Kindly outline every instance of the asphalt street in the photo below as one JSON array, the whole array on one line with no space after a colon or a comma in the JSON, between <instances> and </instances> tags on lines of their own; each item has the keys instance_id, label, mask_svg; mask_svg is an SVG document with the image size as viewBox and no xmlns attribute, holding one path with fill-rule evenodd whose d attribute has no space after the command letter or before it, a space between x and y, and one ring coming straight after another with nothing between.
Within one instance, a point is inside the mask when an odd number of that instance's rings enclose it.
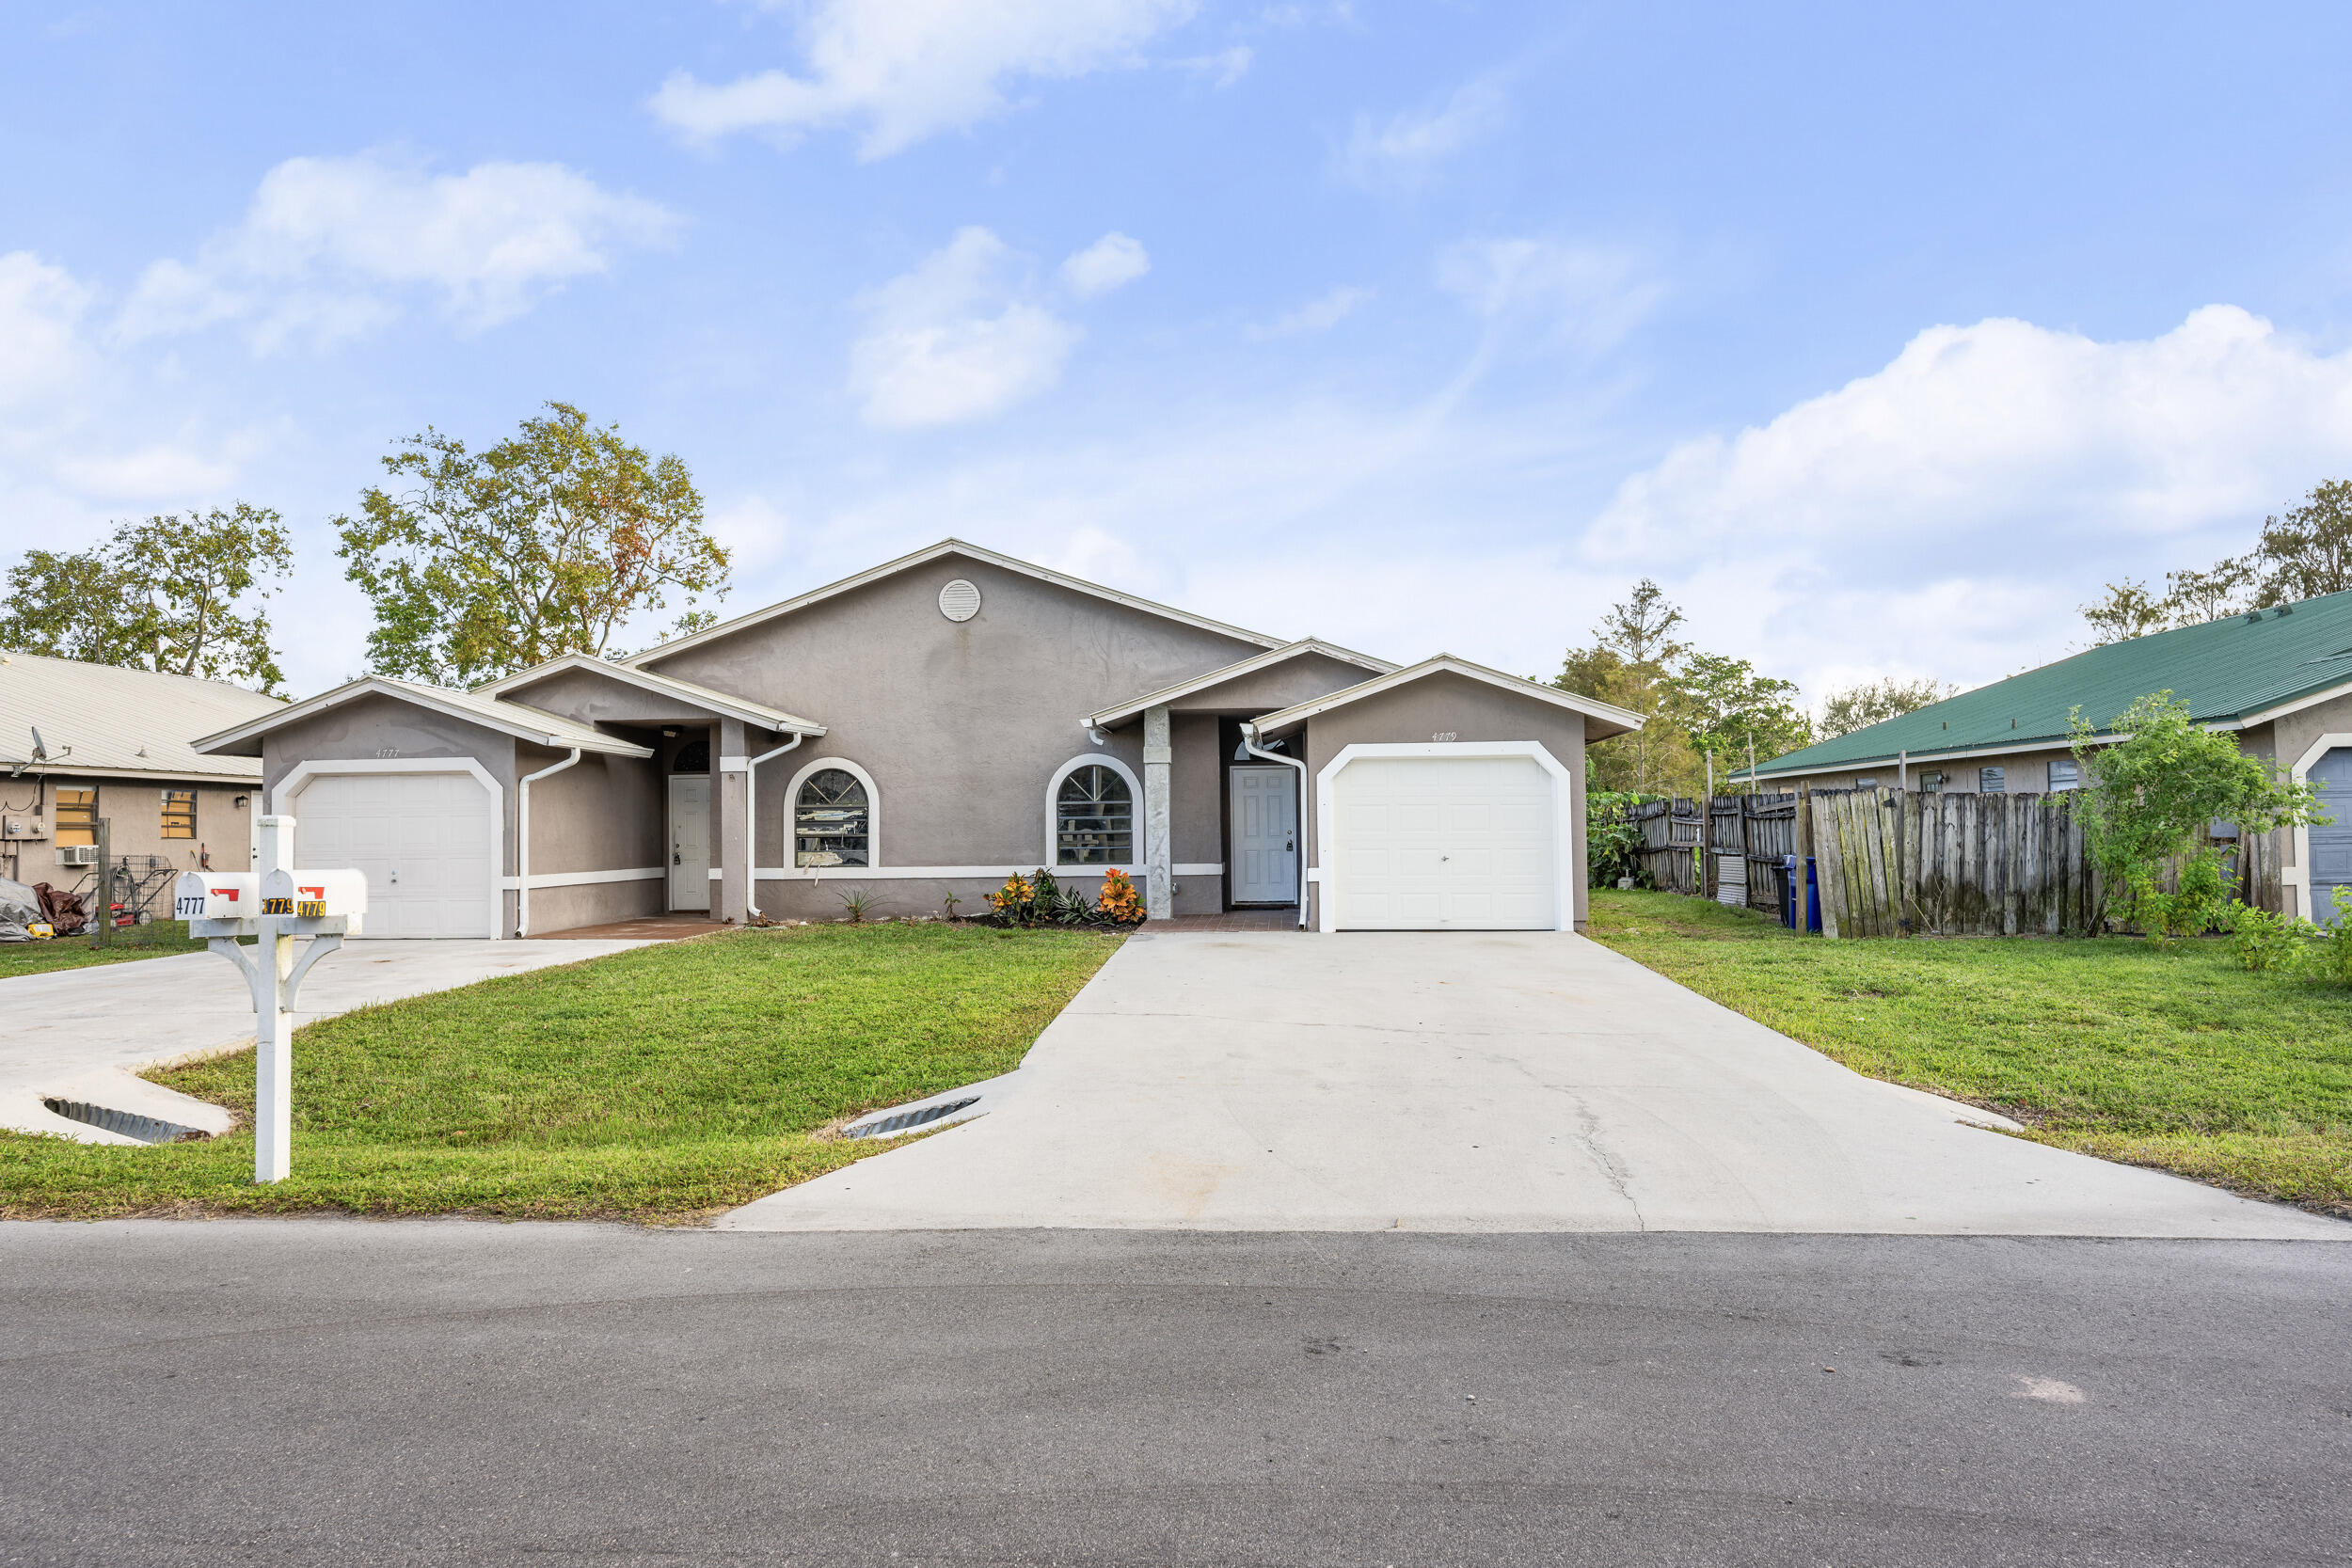
<instances>
[{"instance_id":1,"label":"asphalt street","mask_svg":"<svg viewBox=\"0 0 2352 1568\"><path fill-rule=\"evenodd\" d=\"M40 1564L525 1563L1618 1564L2273 1564L2352 1561L2352 1246L2320 1243L1743 1235L1293 1235L1081 1231L823 1234L658 1232L619 1227L258 1221L0 1227L0 1561Z\"/></svg>"}]
</instances>

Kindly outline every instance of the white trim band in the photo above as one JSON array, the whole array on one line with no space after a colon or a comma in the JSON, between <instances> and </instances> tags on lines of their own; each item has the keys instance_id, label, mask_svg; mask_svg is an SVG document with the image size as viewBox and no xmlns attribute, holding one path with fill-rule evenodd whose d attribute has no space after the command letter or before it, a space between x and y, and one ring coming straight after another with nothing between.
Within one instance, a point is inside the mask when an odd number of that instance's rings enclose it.
<instances>
[{"instance_id":1,"label":"white trim band","mask_svg":"<svg viewBox=\"0 0 2352 1568\"><path fill-rule=\"evenodd\" d=\"M591 885L658 879L664 876L668 868L660 866L612 870L534 874L528 878L528 886L533 890L548 888ZM501 879L502 889L515 892L524 885L522 879L510 876Z\"/></svg>"},{"instance_id":2,"label":"white trim band","mask_svg":"<svg viewBox=\"0 0 2352 1568\"><path fill-rule=\"evenodd\" d=\"M829 882L888 879L1002 879L1014 876L1029 877L1041 868L1033 862L1016 865L914 866L788 868L757 868L753 875L760 880ZM1132 879L1141 877L1143 869L1139 864L1042 866L1063 881L1116 870L1123 872ZM1179 877L1221 877L1226 869L1221 862L1175 864L1173 874Z\"/></svg>"}]
</instances>

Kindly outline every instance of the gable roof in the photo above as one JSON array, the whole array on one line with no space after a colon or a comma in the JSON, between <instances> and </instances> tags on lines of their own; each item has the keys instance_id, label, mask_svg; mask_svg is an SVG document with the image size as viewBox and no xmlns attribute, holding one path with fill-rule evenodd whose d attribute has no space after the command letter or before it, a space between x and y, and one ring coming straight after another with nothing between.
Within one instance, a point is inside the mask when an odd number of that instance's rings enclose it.
<instances>
[{"instance_id":1,"label":"gable roof","mask_svg":"<svg viewBox=\"0 0 2352 1568\"><path fill-rule=\"evenodd\" d=\"M634 757L651 757L650 750L554 714L498 697L370 674L299 703L280 705L276 712L200 737L193 744L199 752L222 752L251 746L244 754L256 755L263 736L284 725L372 695L387 696L545 746Z\"/></svg>"},{"instance_id":2,"label":"gable roof","mask_svg":"<svg viewBox=\"0 0 2352 1568\"><path fill-rule=\"evenodd\" d=\"M840 594L948 556L961 556L1165 619L1268 648L1280 646L1280 640L1114 590L950 537L914 552L797 596L633 655L623 663L635 668L787 615Z\"/></svg>"},{"instance_id":3,"label":"gable roof","mask_svg":"<svg viewBox=\"0 0 2352 1568\"><path fill-rule=\"evenodd\" d=\"M1349 663L1378 674L1396 671L1397 665L1311 638L1279 646L1091 715L1085 721L1091 726L1117 724L1136 716L1152 706L1171 703L1192 694L1307 654L1318 654L1339 662Z\"/></svg>"},{"instance_id":4,"label":"gable roof","mask_svg":"<svg viewBox=\"0 0 2352 1568\"><path fill-rule=\"evenodd\" d=\"M1642 716L1629 710L1467 661L1448 654L1439 654L1427 660L1266 716L1256 722L1261 735L1291 727L1316 715L1369 698L1438 673L1450 673L1576 712L1615 726L1608 735L1640 729L1645 721Z\"/></svg>"},{"instance_id":5,"label":"gable roof","mask_svg":"<svg viewBox=\"0 0 2352 1568\"><path fill-rule=\"evenodd\" d=\"M532 668L471 689L476 695L501 697L507 691L567 671L583 671L645 691L667 696L772 731L819 736L827 733L824 725L704 686L577 652L563 656Z\"/></svg>"},{"instance_id":6,"label":"gable roof","mask_svg":"<svg viewBox=\"0 0 2352 1568\"><path fill-rule=\"evenodd\" d=\"M262 768L248 759L202 755L192 744L197 736L218 726L282 709L283 701L229 684L179 674L13 652L0 655L0 766L42 773L95 773L257 780ZM47 759L32 761L33 734L38 726Z\"/></svg>"},{"instance_id":7,"label":"gable roof","mask_svg":"<svg viewBox=\"0 0 2352 1568\"><path fill-rule=\"evenodd\" d=\"M2169 689L2201 723L2224 731L2246 727L2352 689L2352 590L2104 645L1773 759L1756 768L1759 778L1893 762L1900 752L1920 762L1943 755L2050 749L2070 744L2069 716L2075 708L2102 733L2138 698Z\"/></svg>"}]
</instances>

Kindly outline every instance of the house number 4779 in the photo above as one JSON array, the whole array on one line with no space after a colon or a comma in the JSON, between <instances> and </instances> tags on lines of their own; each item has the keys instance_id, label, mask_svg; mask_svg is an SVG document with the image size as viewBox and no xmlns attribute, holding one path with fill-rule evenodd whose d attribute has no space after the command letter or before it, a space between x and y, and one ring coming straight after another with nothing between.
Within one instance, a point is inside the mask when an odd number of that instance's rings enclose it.
<instances>
[{"instance_id":1,"label":"house number 4779","mask_svg":"<svg viewBox=\"0 0 2352 1568\"><path fill-rule=\"evenodd\" d=\"M1433 742L1454 742L1458 736L1458 732L1438 732L1433 734Z\"/></svg>"}]
</instances>

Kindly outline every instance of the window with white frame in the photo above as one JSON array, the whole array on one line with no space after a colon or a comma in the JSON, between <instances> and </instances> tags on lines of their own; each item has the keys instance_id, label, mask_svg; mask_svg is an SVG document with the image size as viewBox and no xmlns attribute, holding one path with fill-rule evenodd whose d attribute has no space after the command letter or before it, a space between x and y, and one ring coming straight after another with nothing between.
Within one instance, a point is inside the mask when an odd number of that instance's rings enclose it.
<instances>
[{"instance_id":1,"label":"window with white frame","mask_svg":"<svg viewBox=\"0 0 2352 1568\"><path fill-rule=\"evenodd\" d=\"M1919 788L1922 793L1942 793L1946 776L1941 771L1923 771L1919 776Z\"/></svg>"},{"instance_id":2,"label":"window with white frame","mask_svg":"<svg viewBox=\"0 0 2352 1568\"><path fill-rule=\"evenodd\" d=\"M1057 865L1122 865L1134 863L1134 792L1126 776L1107 765L1089 763L1073 767L1060 779L1055 793L1055 861Z\"/></svg>"},{"instance_id":3,"label":"window with white frame","mask_svg":"<svg viewBox=\"0 0 2352 1568\"><path fill-rule=\"evenodd\" d=\"M2005 768L2001 767L1984 767L1979 768L1979 794L2006 793Z\"/></svg>"},{"instance_id":4,"label":"window with white frame","mask_svg":"<svg viewBox=\"0 0 2352 1568\"><path fill-rule=\"evenodd\" d=\"M2047 788L2049 792L2063 792L2076 790L2081 783L2077 761L2070 759L2052 759L2047 766Z\"/></svg>"},{"instance_id":5,"label":"window with white frame","mask_svg":"<svg viewBox=\"0 0 2352 1568\"><path fill-rule=\"evenodd\" d=\"M865 784L845 769L827 768L813 773L800 784L793 805L794 864L799 867L866 866L870 864L871 804Z\"/></svg>"}]
</instances>

